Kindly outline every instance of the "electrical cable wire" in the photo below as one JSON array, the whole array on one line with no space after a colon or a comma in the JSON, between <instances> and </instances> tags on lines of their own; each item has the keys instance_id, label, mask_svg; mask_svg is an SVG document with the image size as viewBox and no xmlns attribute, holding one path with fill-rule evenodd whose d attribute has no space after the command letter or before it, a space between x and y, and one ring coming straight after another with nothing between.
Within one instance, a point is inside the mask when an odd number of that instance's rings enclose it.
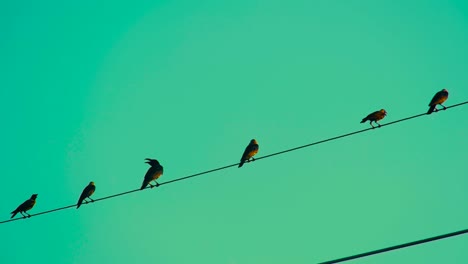
<instances>
[{"instance_id":1,"label":"electrical cable wire","mask_svg":"<svg viewBox=\"0 0 468 264\"><path fill-rule=\"evenodd\" d=\"M380 125L379 127L373 128L373 127L360 130L334 137L318 141L304 145L300 146L277 152L256 158L255 157L255 161L272 157L301 149L346 137L373 130L398 123L427 115L427 113L422 113ZM207 174L226 169L233 167L238 166L238 163L233 164L217 168L186 176L163 182L158 185L160 186L165 185L195 177ZM0 225L1 224L29 218L35 216L46 214L71 208L77 205L75 204L70 205L45 211L33 214L28 217L16 218L0 221ZM140 189L136 189L120 193L119 193L96 199L94 199L94 202L100 201L125 195L135 192L140 191ZM467 101L460 103L456 104L446 107L446 109L454 108L468 103ZM144 189L153 188L149 186Z\"/></svg>"},{"instance_id":2,"label":"electrical cable wire","mask_svg":"<svg viewBox=\"0 0 468 264\"><path fill-rule=\"evenodd\" d=\"M390 251L395 250L401 249L403 248L417 245L434 241L447 238L456 236L468 233L468 229L463 229L465 230L462 230L450 233L432 237L415 241L397 245L384 248L363 253L354 255L333 260L318 263L321 264L331 264L343 262L356 259L365 257Z\"/></svg>"}]
</instances>

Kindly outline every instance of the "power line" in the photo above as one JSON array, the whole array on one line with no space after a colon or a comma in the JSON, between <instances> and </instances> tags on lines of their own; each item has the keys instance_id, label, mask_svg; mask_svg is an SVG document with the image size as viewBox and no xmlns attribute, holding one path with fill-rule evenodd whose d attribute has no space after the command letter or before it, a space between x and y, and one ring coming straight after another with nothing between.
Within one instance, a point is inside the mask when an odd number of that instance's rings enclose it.
<instances>
[{"instance_id":1,"label":"power line","mask_svg":"<svg viewBox=\"0 0 468 264\"><path fill-rule=\"evenodd\" d=\"M361 130L342 135L315 142L297 147L282 151L271 154L257 158L256 160L266 158L273 156L282 154L300 149L319 144L338 139L361 133L367 131L375 129L373 128L369 128ZM424 113L420 114L401 119L384 124L381 125L381 127L387 126L412 119L427 115L427 113ZM468 103L468 101L467 101L465 102L464 102L447 107L447 109L457 107Z\"/></svg>"},{"instance_id":2,"label":"power line","mask_svg":"<svg viewBox=\"0 0 468 264\"><path fill-rule=\"evenodd\" d=\"M468 233L468 229L463 229L465 230L462 230L450 233L432 237L415 241L402 244L385 248L367 252L355 255L332 260L319 263L320 264L330 264L343 262L351 260L369 256L386 252L394 250L402 249L403 248L413 246L438 240L443 239Z\"/></svg>"},{"instance_id":3,"label":"power line","mask_svg":"<svg viewBox=\"0 0 468 264\"><path fill-rule=\"evenodd\" d=\"M335 140L357 134L372 130L375 128L368 128L334 137L304 145L277 152L260 157L259 157L254 160L259 160L286 153L298 150L304 148ZM232 167L238 166L238 163L229 165L186 176L160 183L159 185L163 185L172 183L203 175ZM387 123L380 126L383 127L427 115L427 113L422 113ZM139 191L141 189L136 189L108 196L96 199L94 199L95 202L112 198L119 196L126 195L135 192ZM57 211L68 209L76 206L76 204L66 206L46 211L40 212L35 214L31 214L30 217L51 213ZM24 217L22 218L17 218L1 221L0 224L2 224L18 220L27 219ZM468 101L460 103L446 107L446 109L457 107L468 103ZM146 187L145 189L152 188L150 187Z\"/></svg>"}]
</instances>

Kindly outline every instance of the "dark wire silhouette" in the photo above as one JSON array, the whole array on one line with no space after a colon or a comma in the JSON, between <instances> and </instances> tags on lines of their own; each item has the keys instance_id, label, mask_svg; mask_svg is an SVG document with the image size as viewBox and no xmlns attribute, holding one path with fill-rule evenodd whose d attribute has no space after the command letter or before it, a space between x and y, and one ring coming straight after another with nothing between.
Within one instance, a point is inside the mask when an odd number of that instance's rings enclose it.
<instances>
[{"instance_id":1,"label":"dark wire silhouette","mask_svg":"<svg viewBox=\"0 0 468 264\"><path fill-rule=\"evenodd\" d=\"M370 128L364 129L349 133L334 137L293 148L281 151L256 158L255 161L259 160L282 154L298 150L304 148L319 144L353 135L380 128L374 128ZM164 182L160 183L159 186L160 186L180 181L199 176L217 171L226 169L232 167L238 166L239 163L229 165L213 169L183 177L178 178ZM31 214L28 218L35 216L51 213L57 211L68 209L76 206L76 204L70 205L54 209L37 213L35 214ZM136 192L141 190L139 189L132 190L116 194L100 198L93 200L96 202ZM427 115L427 113L420 114L401 119L384 124L380 125L383 127ZM22 218L18 218L1 221L0 224L2 224L23 219L26 219L26 217ZM446 107L446 109L457 107L468 103L468 101L460 103ZM143 189L147 189L151 187L147 187Z\"/></svg>"},{"instance_id":2,"label":"dark wire silhouette","mask_svg":"<svg viewBox=\"0 0 468 264\"><path fill-rule=\"evenodd\" d=\"M402 249L403 248L413 246L438 240L443 239L468 233L468 229L463 229L465 230L462 230L450 233L432 237L415 241L402 244L385 248L367 252L351 256L341 258L333 260L318 263L321 264L330 264L343 262L351 260L369 256L386 252L394 250Z\"/></svg>"}]
</instances>

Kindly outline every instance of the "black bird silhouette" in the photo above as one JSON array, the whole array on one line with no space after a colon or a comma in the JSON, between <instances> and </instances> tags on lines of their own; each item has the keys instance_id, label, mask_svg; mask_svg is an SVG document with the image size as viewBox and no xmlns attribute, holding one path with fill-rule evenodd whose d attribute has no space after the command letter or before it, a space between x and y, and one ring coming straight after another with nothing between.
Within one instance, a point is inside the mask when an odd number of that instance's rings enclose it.
<instances>
[{"instance_id":1,"label":"black bird silhouette","mask_svg":"<svg viewBox=\"0 0 468 264\"><path fill-rule=\"evenodd\" d=\"M241 158L239 166L238 166L239 168L243 166L243 165L246 161L249 162L251 158L253 160L251 161L256 160L252 157L258 152L259 148L259 146L256 140L254 139L252 139L249 144L246 148Z\"/></svg>"},{"instance_id":2,"label":"black bird silhouette","mask_svg":"<svg viewBox=\"0 0 468 264\"><path fill-rule=\"evenodd\" d=\"M387 114L387 113L384 109L380 109L382 110L376 111L370 114L364 118L362 120L360 123L363 123L369 120L372 127L372 128L376 128L371 124L374 122L380 127L381 125L376 121L378 121L384 118Z\"/></svg>"},{"instance_id":3,"label":"black bird silhouette","mask_svg":"<svg viewBox=\"0 0 468 264\"><path fill-rule=\"evenodd\" d=\"M27 200L20 205L12 212L10 213L12 214L11 218L15 217L15 216L18 212L22 214L23 216L24 217L29 217L31 216L27 213L25 212L33 208L36 202L36 199L38 194L33 194L30 199ZM23 214L24 212L26 215Z\"/></svg>"},{"instance_id":4,"label":"black bird silhouette","mask_svg":"<svg viewBox=\"0 0 468 264\"><path fill-rule=\"evenodd\" d=\"M84 200L86 204L88 201L86 200L87 198L91 200L91 202L93 202L95 201L91 198L90 197L95 191L96 187L93 181L91 181L84 189L81 194L77 204L77 210L81 205Z\"/></svg>"},{"instance_id":5,"label":"black bird silhouette","mask_svg":"<svg viewBox=\"0 0 468 264\"><path fill-rule=\"evenodd\" d=\"M148 164L151 166L148 170L144 178L142 185L140 189L141 190L145 189L148 184L152 187L153 189L154 185L151 185L150 181L155 181L156 184L155 186L157 187L160 185L156 181L163 173L163 168L160 164L156 159L151 159L148 158L144 159L148 161L144 162Z\"/></svg>"},{"instance_id":6,"label":"black bird silhouette","mask_svg":"<svg viewBox=\"0 0 468 264\"><path fill-rule=\"evenodd\" d=\"M438 111L436 108L436 107L439 103L444 109L445 111L446 107L441 103L444 103L448 98L448 91L445 89L442 90L436 93L430 102L428 106L430 107L427 113L428 114L430 114L435 111L437 112Z\"/></svg>"}]
</instances>

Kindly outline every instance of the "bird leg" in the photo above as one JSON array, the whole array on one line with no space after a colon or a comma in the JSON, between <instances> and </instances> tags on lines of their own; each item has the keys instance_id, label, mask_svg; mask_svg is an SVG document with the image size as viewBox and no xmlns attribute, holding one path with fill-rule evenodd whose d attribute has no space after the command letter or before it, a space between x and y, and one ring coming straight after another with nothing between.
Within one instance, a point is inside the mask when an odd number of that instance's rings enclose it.
<instances>
[{"instance_id":1,"label":"bird leg","mask_svg":"<svg viewBox=\"0 0 468 264\"><path fill-rule=\"evenodd\" d=\"M442 110L446 110L448 108L444 106L445 105L440 104L444 109Z\"/></svg>"},{"instance_id":2,"label":"bird leg","mask_svg":"<svg viewBox=\"0 0 468 264\"><path fill-rule=\"evenodd\" d=\"M378 125L378 127L381 127L381 123L380 125L377 121L375 123L379 124Z\"/></svg>"},{"instance_id":3,"label":"bird leg","mask_svg":"<svg viewBox=\"0 0 468 264\"><path fill-rule=\"evenodd\" d=\"M19 212L22 214L23 218L30 218L31 217L28 213L24 212L20 212L22 211Z\"/></svg>"},{"instance_id":4,"label":"bird leg","mask_svg":"<svg viewBox=\"0 0 468 264\"><path fill-rule=\"evenodd\" d=\"M372 124L373 121L370 121L370 124L372 127L373 130L375 128Z\"/></svg>"},{"instance_id":5,"label":"bird leg","mask_svg":"<svg viewBox=\"0 0 468 264\"><path fill-rule=\"evenodd\" d=\"M149 187L152 188L155 186L150 183L147 183L151 186Z\"/></svg>"},{"instance_id":6,"label":"bird leg","mask_svg":"<svg viewBox=\"0 0 468 264\"><path fill-rule=\"evenodd\" d=\"M161 185L156 181L155 180L156 186L157 187L159 187Z\"/></svg>"}]
</instances>

